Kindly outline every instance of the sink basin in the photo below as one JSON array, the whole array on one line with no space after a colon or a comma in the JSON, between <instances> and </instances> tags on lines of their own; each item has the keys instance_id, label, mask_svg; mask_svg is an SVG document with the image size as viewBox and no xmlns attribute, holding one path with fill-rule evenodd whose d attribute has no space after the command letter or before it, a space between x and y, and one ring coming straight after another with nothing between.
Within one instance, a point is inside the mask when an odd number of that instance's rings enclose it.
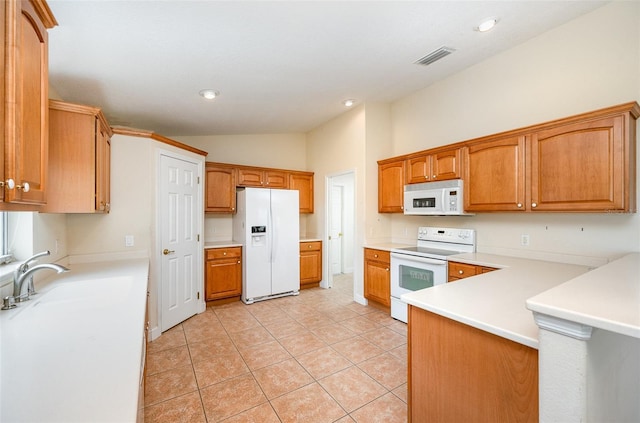
<instances>
[{"instance_id":1,"label":"sink basin","mask_svg":"<svg viewBox=\"0 0 640 423\"><path fill-rule=\"evenodd\" d=\"M32 296L30 301L22 303L18 306L19 310L11 316L8 320L42 319L58 321L66 316L72 318L78 314L97 309L115 305L124 301L128 296L132 286L132 279L128 277L112 278L69 282L61 284L44 293Z\"/></svg>"}]
</instances>

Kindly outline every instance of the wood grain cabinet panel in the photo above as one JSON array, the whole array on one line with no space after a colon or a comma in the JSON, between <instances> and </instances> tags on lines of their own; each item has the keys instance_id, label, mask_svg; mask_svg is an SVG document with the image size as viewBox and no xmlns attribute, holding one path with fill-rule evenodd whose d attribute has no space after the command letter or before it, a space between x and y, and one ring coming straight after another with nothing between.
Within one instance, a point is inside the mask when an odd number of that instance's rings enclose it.
<instances>
[{"instance_id":1,"label":"wood grain cabinet panel","mask_svg":"<svg viewBox=\"0 0 640 423\"><path fill-rule=\"evenodd\" d=\"M0 207L4 210L37 210L37 207L13 208L5 203L12 203L39 206L46 203L48 160L48 30L58 24L45 1L9 0L0 3L2 23L2 75L0 79L2 83L1 97L2 107L2 161L0 178L3 183L0 198L4 203ZM15 183L14 189L4 182L10 179Z\"/></svg>"},{"instance_id":2,"label":"wood grain cabinet panel","mask_svg":"<svg viewBox=\"0 0 640 423\"><path fill-rule=\"evenodd\" d=\"M314 174L310 172L301 172L291 171L289 174L289 189L298 190L299 194L300 213L314 213Z\"/></svg>"},{"instance_id":3,"label":"wood grain cabinet panel","mask_svg":"<svg viewBox=\"0 0 640 423\"><path fill-rule=\"evenodd\" d=\"M409 305L408 345L409 357L409 421L415 423L428 422L538 422L538 354L537 350Z\"/></svg>"},{"instance_id":4,"label":"wood grain cabinet panel","mask_svg":"<svg viewBox=\"0 0 640 423\"><path fill-rule=\"evenodd\" d=\"M465 185L464 198L465 204L464 209L468 212L491 211L526 211L525 185L526 141L526 136L514 136L492 140L469 146L465 151L465 168L464 177Z\"/></svg>"},{"instance_id":5,"label":"wood grain cabinet panel","mask_svg":"<svg viewBox=\"0 0 640 423\"><path fill-rule=\"evenodd\" d=\"M631 209L628 196L629 172L628 144L625 140L624 115L616 116L565 125L531 134L531 211L626 211Z\"/></svg>"},{"instance_id":6,"label":"wood grain cabinet panel","mask_svg":"<svg viewBox=\"0 0 640 423\"><path fill-rule=\"evenodd\" d=\"M236 213L236 169L229 166L223 166L210 163L206 163L205 170L205 189L206 193L205 208L205 212L224 213Z\"/></svg>"},{"instance_id":7,"label":"wood grain cabinet panel","mask_svg":"<svg viewBox=\"0 0 640 423\"><path fill-rule=\"evenodd\" d=\"M205 250L205 300L210 301L237 297L239 300L242 290L242 247L220 247Z\"/></svg>"},{"instance_id":8,"label":"wood grain cabinet panel","mask_svg":"<svg viewBox=\"0 0 640 423\"><path fill-rule=\"evenodd\" d=\"M364 295L367 299L380 304L386 307L390 307L391 303L390 296L390 251L365 248L364 253Z\"/></svg>"},{"instance_id":9,"label":"wood grain cabinet panel","mask_svg":"<svg viewBox=\"0 0 640 423\"><path fill-rule=\"evenodd\" d=\"M469 264L451 261L448 261L448 282L452 282L461 279L493 271L498 269L489 267Z\"/></svg>"},{"instance_id":10,"label":"wood grain cabinet panel","mask_svg":"<svg viewBox=\"0 0 640 423\"><path fill-rule=\"evenodd\" d=\"M54 213L108 213L111 207L110 200L110 161L112 131L100 109L94 107L69 103L50 99L49 104L50 120L49 125L49 199L43 211Z\"/></svg>"},{"instance_id":11,"label":"wood grain cabinet panel","mask_svg":"<svg viewBox=\"0 0 640 423\"><path fill-rule=\"evenodd\" d=\"M405 169L405 159L382 163L378 161L378 211L381 213L402 213L404 209L403 199L404 191Z\"/></svg>"},{"instance_id":12,"label":"wood grain cabinet panel","mask_svg":"<svg viewBox=\"0 0 640 423\"><path fill-rule=\"evenodd\" d=\"M425 154L407 158L405 162L406 175L404 183L408 184L439 181L443 180L458 179L462 177L462 164L461 166L462 155L460 148Z\"/></svg>"},{"instance_id":13,"label":"wood grain cabinet panel","mask_svg":"<svg viewBox=\"0 0 640 423\"><path fill-rule=\"evenodd\" d=\"M301 289L317 287L322 279L322 241L309 241L307 242L300 242L300 285Z\"/></svg>"},{"instance_id":14,"label":"wood grain cabinet panel","mask_svg":"<svg viewBox=\"0 0 640 423\"><path fill-rule=\"evenodd\" d=\"M278 170L259 168L251 168L239 167L237 170L238 177L237 184L238 186L251 187L274 188L288 188L289 181L287 172Z\"/></svg>"}]
</instances>

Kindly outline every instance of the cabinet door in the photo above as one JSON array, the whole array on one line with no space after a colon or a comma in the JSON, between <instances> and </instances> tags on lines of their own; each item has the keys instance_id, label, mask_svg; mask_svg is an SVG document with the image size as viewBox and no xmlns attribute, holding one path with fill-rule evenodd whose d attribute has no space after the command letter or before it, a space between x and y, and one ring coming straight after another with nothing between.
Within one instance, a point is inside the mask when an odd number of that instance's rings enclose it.
<instances>
[{"instance_id":1,"label":"cabinet door","mask_svg":"<svg viewBox=\"0 0 640 423\"><path fill-rule=\"evenodd\" d=\"M378 211L381 213L403 213L404 176L404 159L384 164L379 164L378 169Z\"/></svg>"},{"instance_id":2,"label":"cabinet door","mask_svg":"<svg viewBox=\"0 0 640 423\"><path fill-rule=\"evenodd\" d=\"M231 167L220 167L206 165L206 197L205 212L234 213L236 205L236 194L235 169Z\"/></svg>"},{"instance_id":3,"label":"cabinet door","mask_svg":"<svg viewBox=\"0 0 640 423\"><path fill-rule=\"evenodd\" d=\"M613 117L571 124L533 134L531 144L531 211L625 211L629 206L625 201L625 187L630 181L625 177L624 124L623 116Z\"/></svg>"},{"instance_id":4,"label":"cabinet door","mask_svg":"<svg viewBox=\"0 0 640 423\"><path fill-rule=\"evenodd\" d=\"M461 149L454 149L433 154L431 157L431 180L436 181L454 179L460 179L462 175L461 156L462 157Z\"/></svg>"},{"instance_id":5,"label":"cabinet door","mask_svg":"<svg viewBox=\"0 0 640 423\"><path fill-rule=\"evenodd\" d=\"M285 189L289 187L289 182L288 173L283 171L269 170L265 170L263 178L264 182L264 186L268 188L280 188Z\"/></svg>"},{"instance_id":6,"label":"cabinet door","mask_svg":"<svg viewBox=\"0 0 640 423\"><path fill-rule=\"evenodd\" d=\"M322 259L321 242L300 242L300 285L320 282L322 278Z\"/></svg>"},{"instance_id":7,"label":"cabinet door","mask_svg":"<svg viewBox=\"0 0 640 423\"><path fill-rule=\"evenodd\" d=\"M365 276L364 285L364 294L365 298L376 302L385 306L390 306L390 265L389 252L372 249L365 249L365 267L364 272Z\"/></svg>"},{"instance_id":8,"label":"cabinet door","mask_svg":"<svg viewBox=\"0 0 640 423\"><path fill-rule=\"evenodd\" d=\"M237 171L238 178L237 185L245 187L264 187L263 171L259 169L238 168Z\"/></svg>"},{"instance_id":9,"label":"cabinet door","mask_svg":"<svg viewBox=\"0 0 640 423\"><path fill-rule=\"evenodd\" d=\"M423 156L406 159L405 163L406 171L406 176L405 183L409 184L427 182L431 180L431 156L427 155Z\"/></svg>"},{"instance_id":10,"label":"cabinet door","mask_svg":"<svg viewBox=\"0 0 640 423\"><path fill-rule=\"evenodd\" d=\"M96 211L107 213L110 211L110 178L111 148L111 141L107 131L98 119L96 119L96 206Z\"/></svg>"},{"instance_id":11,"label":"cabinet door","mask_svg":"<svg viewBox=\"0 0 640 423\"><path fill-rule=\"evenodd\" d=\"M241 295L242 281L241 248L221 248L217 249L207 250L205 255L207 259L205 263L206 268L205 283L205 300L213 300Z\"/></svg>"},{"instance_id":12,"label":"cabinet door","mask_svg":"<svg viewBox=\"0 0 640 423\"><path fill-rule=\"evenodd\" d=\"M291 172L289 175L289 189L298 190L299 192L300 213L314 213L314 186L313 181L314 177L314 173L303 173Z\"/></svg>"},{"instance_id":13,"label":"cabinet door","mask_svg":"<svg viewBox=\"0 0 640 423\"><path fill-rule=\"evenodd\" d=\"M464 191L465 211L516 211L525 210L525 136L517 136L488 141L470 146L465 152L464 167L465 193Z\"/></svg>"},{"instance_id":14,"label":"cabinet door","mask_svg":"<svg viewBox=\"0 0 640 423\"><path fill-rule=\"evenodd\" d=\"M3 25L0 31L0 69L3 69L0 73L0 129L0 143L0 181L5 181L5 168L4 164L5 160L5 130L7 123L5 120L5 100L6 66L5 58L6 50L6 38L5 29L7 25L6 14L7 3L6 1L0 4L0 21ZM4 201L5 188L0 185L0 203Z\"/></svg>"},{"instance_id":15,"label":"cabinet door","mask_svg":"<svg viewBox=\"0 0 640 423\"><path fill-rule=\"evenodd\" d=\"M10 116L5 123L6 127L5 152L5 177L15 181L16 187L5 191L5 201L28 204L44 204L47 174L48 116L48 36L46 27L30 1L23 0L16 2L5 2L5 21L15 20L16 26L7 27L7 32L5 43L11 51L5 54L6 79L5 106L11 109L5 111L6 116Z\"/></svg>"}]
</instances>

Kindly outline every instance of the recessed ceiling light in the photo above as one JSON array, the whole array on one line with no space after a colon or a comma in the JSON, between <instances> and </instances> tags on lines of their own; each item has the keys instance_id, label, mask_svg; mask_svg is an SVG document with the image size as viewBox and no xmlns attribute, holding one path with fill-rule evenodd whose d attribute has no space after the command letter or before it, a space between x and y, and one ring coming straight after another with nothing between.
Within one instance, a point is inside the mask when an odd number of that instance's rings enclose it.
<instances>
[{"instance_id":1,"label":"recessed ceiling light","mask_svg":"<svg viewBox=\"0 0 640 423\"><path fill-rule=\"evenodd\" d=\"M495 18L489 18L480 23L477 28L475 28L477 31L482 32L486 32L490 30L497 24L498 20Z\"/></svg>"},{"instance_id":2,"label":"recessed ceiling light","mask_svg":"<svg viewBox=\"0 0 640 423\"><path fill-rule=\"evenodd\" d=\"M355 104L355 100L351 99L346 99L348 100L344 100L343 103L345 107L351 107Z\"/></svg>"},{"instance_id":3,"label":"recessed ceiling light","mask_svg":"<svg viewBox=\"0 0 640 423\"><path fill-rule=\"evenodd\" d=\"M219 96L220 94L219 92L211 89L207 89L199 91L199 95L208 100L212 100Z\"/></svg>"}]
</instances>

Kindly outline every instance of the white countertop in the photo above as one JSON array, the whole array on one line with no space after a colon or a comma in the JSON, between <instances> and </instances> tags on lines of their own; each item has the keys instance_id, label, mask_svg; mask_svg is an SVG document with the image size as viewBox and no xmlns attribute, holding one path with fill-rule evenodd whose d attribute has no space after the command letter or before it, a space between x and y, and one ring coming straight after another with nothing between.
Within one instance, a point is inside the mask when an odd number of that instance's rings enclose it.
<instances>
[{"instance_id":1,"label":"white countertop","mask_svg":"<svg viewBox=\"0 0 640 423\"><path fill-rule=\"evenodd\" d=\"M536 312L593 327L636 338L640 338L640 253L632 253L608 264L526 300L527 308Z\"/></svg>"},{"instance_id":2,"label":"white countertop","mask_svg":"<svg viewBox=\"0 0 640 423\"><path fill-rule=\"evenodd\" d=\"M36 285L39 293L13 310L0 311L1 342L0 353L0 422L136 422L142 354L144 350L143 333L145 326L146 295L149 265L148 259L136 259L69 265L71 272L56 275Z\"/></svg>"},{"instance_id":3,"label":"white countertop","mask_svg":"<svg viewBox=\"0 0 640 423\"><path fill-rule=\"evenodd\" d=\"M534 348L538 349L538 328L531 312L526 307L525 301L529 298L588 272L589 267L583 266L479 253L470 253L450 256L448 260L491 267L500 268L495 271L403 295L401 299L407 303L465 324Z\"/></svg>"}]
</instances>

